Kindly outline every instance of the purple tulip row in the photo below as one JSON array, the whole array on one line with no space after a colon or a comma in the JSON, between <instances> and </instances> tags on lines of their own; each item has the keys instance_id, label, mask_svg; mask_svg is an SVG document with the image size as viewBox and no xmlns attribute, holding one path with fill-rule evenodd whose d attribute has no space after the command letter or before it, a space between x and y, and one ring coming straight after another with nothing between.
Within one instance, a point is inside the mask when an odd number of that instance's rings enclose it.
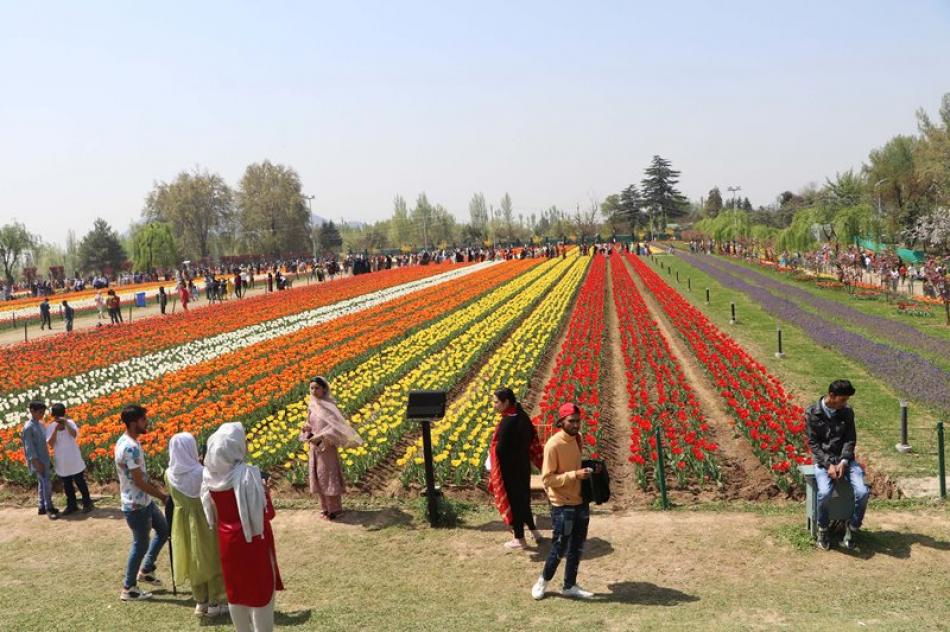
<instances>
[{"instance_id":1,"label":"purple tulip row","mask_svg":"<svg viewBox=\"0 0 950 632\"><path fill-rule=\"evenodd\" d=\"M845 356L862 364L874 375L893 388L903 396L945 410L950 410L950 374L917 354L872 341L864 336L841 327L818 315L803 309L790 300L776 296L764 288L753 285L711 264L706 257L699 257L688 254L680 254L690 264L715 279L724 286L744 293L772 315L799 327L816 342L824 346L837 350Z\"/></svg>"},{"instance_id":2,"label":"purple tulip row","mask_svg":"<svg viewBox=\"0 0 950 632\"><path fill-rule=\"evenodd\" d=\"M873 315L846 305L840 302L822 297L784 281L778 280L766 274L718 257L710 258L712 264L733 274L738 274L745 280L791 298L796 298L823 314L827 314L843 319L847 322L867 329L891 342L903 345L924 353L933 353L942 358L950 358L950 342L933 337L912 326L884 317Z\"/></svg>"}]
</instances>

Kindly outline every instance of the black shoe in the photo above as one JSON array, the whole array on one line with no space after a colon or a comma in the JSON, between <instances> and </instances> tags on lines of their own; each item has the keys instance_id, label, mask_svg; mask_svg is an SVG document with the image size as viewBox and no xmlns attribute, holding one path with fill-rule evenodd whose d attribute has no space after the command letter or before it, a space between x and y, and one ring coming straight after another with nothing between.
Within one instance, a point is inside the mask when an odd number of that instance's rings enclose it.
<instances>
[{"instance_id":1,"label":"black shoe","mask_svg":"<svg viewBox=\"0 0 950 632\"><path fill-rule=\"evenodd\" d=\"M831 546L830 536L828 528L819 528L818 532L817 541L817 546L823 550L826 551L830 550Z\"/></svg>"},{"instance_id":2,"label":"black shoe","mask_svg":"<svg viewBox=\"0 0 950 632\"><path fill-rule=\"evenodd\" d=\"M46 510L44 507L40 507L38 510L38 515L46 515Z\"/></svg>"},{"instance_id":3,"label":"black shoe","mask_svg":"<svg viewBox=\"0 0 950 632\"><path fill-rule=\"evenodd\" d=\"M90 501L88 503L84 503L82 510L82 513L85 514L92 512L95 508L94 502Z\"/></svg>"},{"instance_id":4,"label":"black shoe","mask_svg":"<svg viewBox=\"0 0 950 632\"><path fill-rule=\"evenodd\" d=\"M79 507L76 505L68 505L61 515L65 517L66 516L70 515L79 511Z\"/></svg>"},{"instance_id":5,"label":"black shoe","mask_svg":"<svg viewBox=\"0 0 950 632\"><path fill-rule=\"evenodd\" d=\"M841 544L848 550L854 550L857 546L856 540L859 529L847 524L845 534Z\"/></svg>"},{"instance_id":6,"label":"black shoe","mask_svg":"<svg viewBox=\"0 0 950 632\"><path fill-rule=\"evenodd\" d=\"M56 512L49 512L47 515L50 520L55 520L59 519L60 516L58 511Z\"/></svg>"}]
</instances>

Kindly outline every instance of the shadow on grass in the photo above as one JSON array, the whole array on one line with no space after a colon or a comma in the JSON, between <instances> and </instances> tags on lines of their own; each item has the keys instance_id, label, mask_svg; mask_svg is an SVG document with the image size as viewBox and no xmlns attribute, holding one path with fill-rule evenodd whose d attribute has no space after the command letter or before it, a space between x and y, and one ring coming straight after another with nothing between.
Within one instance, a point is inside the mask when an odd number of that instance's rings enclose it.
<instances>
[{"instance_id":1,"label":"shadow on grass","mask_svg":"<svg viewBox=\"0 0 950 632\"><path fill-rule=\"evenodd\" d=\"M600 538L595 537L587 539L584 545L582 557L582 562L607 556L613 553L614 549L611 543ZM530 551L530 559L534 562L545 562L551 549L551 540L548 536L538 548Z\"/></svg>"},{"instance_id":2,"label":"shadow on grass","mask_svg":"<svg viewBox=\"0 0 950 632\"><path fill-rule=\"evenodd\" d=\"M661 606L670 607L686 603L699 601L700 597L671 588L661 586L648 582L623 581L607 585L609 593L596 593L590 603L620 603L634 605ZM553 591L549 596L565 599L571 599Z\"/></svg>"},{"instance_id":3,"label":"shadow on grass","mask_svg":"<svg viewBox=\"0 0 950 632\"><path fill-rule=\"evenodd\" d=\"M333 522L349 525L359 525L370 531L376 531L391 527L412 527L414 518L408 513L398 508L383 508L385 509L361 510L348 509Z\"/></svg>"},{"instance_id":4,"label":"shadow on grass","mask_svg":"<svg viewBox=\"0 0 950 632\"><path fill-rule=\"evenodd\" d=\"M311 618L312 612L310 609L293 612L275 612L275 625L283 627L284 626L290 627L302 625L309 622Z\"/></svg>"},{"instance_id":5,"label":"shadow on grass","mask_svg":"<svg viewBox=\"0 0 950 632\"><path fill-rule=\"evenodd\" d=\"M494 520L485 523L474 525L463 525L459 528L485 532L509 532L512 530L500 520ZM549 538L552 525L549 514L542 514L534 513L536 527L543 532Z\"/></svg>"},{"instance_id":6,"label":"shadow on grass","mask_svg":"<svg viewBox=\"0 0 950 632\"><path fill-rule=\"evenodd\" d=\"M684 603L699 601L700 597L671 588L656 585L649 582L641 582L625 581L607 585L610 593L602 595L597 595L596 600L609 603L618 603L660 606L674 606Z\"/></svg>"},{"instance_id":7,"label":"shadow on grass","mask_svg":"<svg viewBox=\"0 0 950 632\"><path fill-rule=\"evenodd\" d=\"M69 522L79 522L94 519L121 520L125 522L125 517L123 513L119 508L111 507L97 507L89 513L77 512L64 517L61 513L58 520Z\"/></svg>"},{"instance_id":8,"label":"shadow on grass","mask_svg":"<svg viewBox=\"0 0 950 632\"><path fill-rule=\"evenodd\" d=\"M844 554L861 559L868 560L878 554L886 555L901 559L909 558L914 545L930 548L942 551L950 551L950 542L939 540L927 535L894 531L862 531L858 536L856 549L851 550L838 546L837 550Z\"/></svg>"}]
</instances>

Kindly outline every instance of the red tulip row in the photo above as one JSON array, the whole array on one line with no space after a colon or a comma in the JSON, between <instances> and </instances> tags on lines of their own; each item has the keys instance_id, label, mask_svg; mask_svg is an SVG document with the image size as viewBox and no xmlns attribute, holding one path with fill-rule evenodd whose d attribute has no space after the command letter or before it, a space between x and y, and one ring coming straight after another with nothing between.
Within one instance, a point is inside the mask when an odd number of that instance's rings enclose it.
<instances>
[{"instance_id":1,"label":"red tulip row","mask_svg":"<svg viewBox=\"0 0 950 632\"><path fill-rule=\"evenodd\" d=\"M802 481L796 465L811 463L811 456L806 443L806 431L803 408L795 404L778 379L770 374L764 366L752 358L741 346L720 330L636 256L630 255L628 259L678 331L712 379L739 428L749 441L760 460L771 469L779 486L786 490L792 482Z\"/></svg>"},{"instance_id":2,"label":"red tulip row","mask_svg":"<svg viewBox=\"0 0 950 632\"><path fill-rule=\"evenodd\" d=\"M719 474L716 462L717 444L712 440L695 394L689 385L681 365L674 355L624 264L622 256L613 258L611 268L615 306L617 310L631 416L629 460L635 465L641 487L646 488L648 471L654 469L658 459L656 429L661 429L666 464L680 486L709 479L718 480Z\"/></svg>"},{"instance_id":3,"label":"red tulip row","mask_svg":"<svg viewBox=\"0 0 950 632\"><path fill-rule=\"evenodd\" d=\"M587 277L578 294L565 337L555 361L555 366L539 403L539 411L533 420L543 444L557 429L555 425L560 405L566 402L574 402L581 408L584 425L584 440L592 451L591 458L599 458L596 451L601 432L599 387L603 340L605 331L606 261L603 256L595 256Z\"/></svg>"}]
</instances>

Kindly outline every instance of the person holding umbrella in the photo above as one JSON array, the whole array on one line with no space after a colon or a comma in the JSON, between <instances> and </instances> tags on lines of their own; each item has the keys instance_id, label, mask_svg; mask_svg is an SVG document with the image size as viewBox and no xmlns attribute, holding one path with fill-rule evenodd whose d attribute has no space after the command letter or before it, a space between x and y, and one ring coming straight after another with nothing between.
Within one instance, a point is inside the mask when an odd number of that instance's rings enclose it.
<instances>
[{"instance_id":1,"label":"person holding umbrella","mask_svg":"<svg viewBox=\"0 0 950 632\"><path fill-rule=\"evenodd\" d=\"M191 434L183 432L173 436L169 442L169 466L164 474L171 500L166 506L166 513L171 513L171 529L170 550L172 561L173 586L188 580L196 602L195 615L213 617L228 611L216 532L209 526L200 498L204 469L199 460L196 440Z\"/></svg>"}]
</instances>

